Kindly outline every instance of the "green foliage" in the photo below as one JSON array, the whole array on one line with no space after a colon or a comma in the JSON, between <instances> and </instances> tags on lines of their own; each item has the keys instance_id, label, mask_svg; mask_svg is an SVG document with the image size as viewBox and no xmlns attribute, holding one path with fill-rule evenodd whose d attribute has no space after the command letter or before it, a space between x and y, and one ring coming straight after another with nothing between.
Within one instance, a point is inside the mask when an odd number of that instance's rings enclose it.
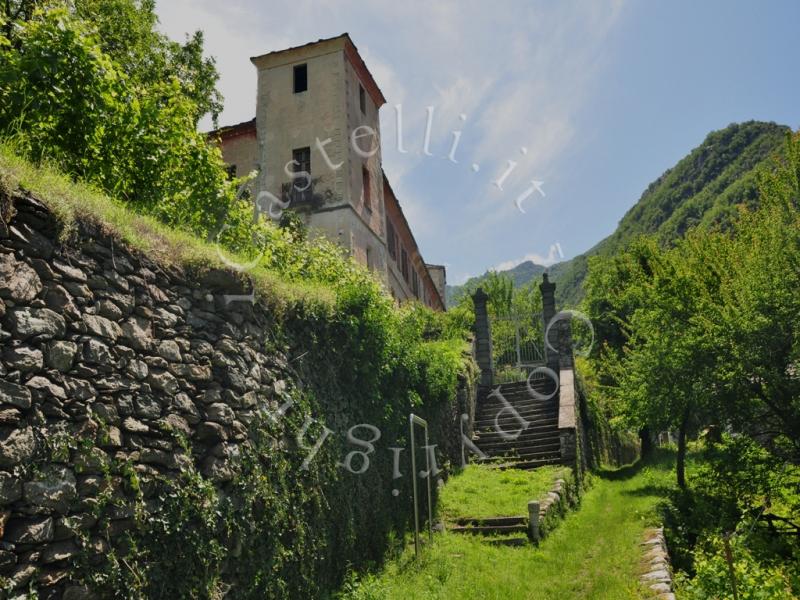
<instances>
[{"instance_id":1,"label":"green foliage","mask_svg":"<svg viewBox=\"0 0 800 600\"><path fill-rule=\"evenodd\" d=\"M528 471L510 469L502 470L481 464L470 464L461 472L451 477L443 489L440 498L439 513L445 520L453 521L460 518L487 518L503 516L526 516L528 501L542 499L553 487L556 480L560 478L572 480L570 469L565 467L545 466Z\"/></svg>"},{"instance_id":2,"label":"green foliage","mask_svg":"<svg viewBox=\"0 0 800 600\"><path fill-rule=\"evenodd\" d=\"M678 479L682 484L686 436L707 429L705 463L668 505L666 516L677 564L690 571L699 560L697 586L715 598L712 578L705 580L700 568L712 573L718 564L701 553L698 546L747 522L753 532L747 547L761 567L754 567L754 590L771 562L788 560L797 553L797 540L792 538L798 518L796 466L800 460L800 382L796 375L800 359L800 302L796 292L800 287L800 135L787 135L785 152L766 168L757 171L758 209L742 209L740 217L722 231L695 229L668 248L652 237L638 239L617 257L592 260L585 305L601 339L601 349L594 357L603 391L611 397L610 406L629 426L679 430Z\"/></svg>"},{"instance_id":3,"label":"green foliage","mask_svg":"<svg viewBox=\"0 0 800 600\"><path fill-rule=\"evenodd\" d=\"M794 573L795 589L792 589L792 577L791 570L777 564L769 565L757 560L740 539L735 537L731 541L731 549L733 561L733 571L739 600L790 600L798 598L797 592L798 572ZM679 576L676 581L681 598L692 600L733 600L734 596L730 568L726 556L723 540L718 536L713 536L704 542L695 555L696 574L694 578Z\"/></svg>"},{"instance_id":4,"label":"green foliage","mask_svg":"<svg viewBox=\"0 0 800 600\"><path fill-rule=\"evenodd\" d=\"M610 600L645 598L650 590L640 588L637 581L641 573L642 550L641 543L645 528L656 523L656 502L668 490L670 454L652 463L632 468L602 472L581 499L581 506L560 523L557 530L536 546L529 544L519 547L493 545L481 536L462 535L445 532L435 535L434 544L424 548L420 558L415 560L413 547L407 546L403 553L390 561L377 573L360 578L351 575L340 597L349 600L448 600L452 598L480 598L509 600L583 598ZM458 479L453 477L444 487L443 496L447 495L449 486L458 484ZM500 498L473 499L480 503L503 502Z\"/></svg>"},{"instance_id":5,"label":"green foliage","mask_svg":"<svg viewBox=\"0 0 800 600\"><path fill-rule=\"evenodd\" d=\"M90 4L105 16L95 21L83 21L63 7L34 12L29 20L15 23L13 38L0 37L6 49L0 56L0 136L13 139L16 150L35 162L52 161L72 176L93 183L113 197L134 204L139 211L150 213L169 225L184 229L206 239L217 239L230 250L242 251L257 245L259 224L252 220L252 207L236 198L236 182L228 181L220 154L195 128L199 111L205 110L186 90L186 84L177 77L160 77L148 83L129 73L106 52L94 31L98 22L105 24L113 11L106 2L88 3L77 14L92 14ZM114 48L125 56L124 42Z\"/></svg>"}]
</instances>

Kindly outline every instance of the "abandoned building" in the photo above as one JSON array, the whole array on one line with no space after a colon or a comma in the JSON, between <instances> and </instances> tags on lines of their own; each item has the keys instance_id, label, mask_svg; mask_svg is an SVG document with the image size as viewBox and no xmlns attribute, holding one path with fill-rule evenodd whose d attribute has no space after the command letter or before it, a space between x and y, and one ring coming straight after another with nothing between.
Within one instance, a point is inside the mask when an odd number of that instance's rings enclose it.
<instances>
[{"instance_id":1,"label":"abandoned building","mask_svg":"<svg viewBox=\"0 0 800 600\"><path fill-rule=\"evenodd\" d=\"M345 248L353 258L375 272L398 303L415 298L434 310L444 310L446 276L444 267L425 263L406 218L382 168L378 109L387 102L347 33L339 36L250 58L257 70L256 116L252 120L213 131L208 135L219 144L231 176L243 176L255 170L258 176L252 183L252 193L268 193L302 216L311 230L322 234Z\"/></svg>"}]
</instances>

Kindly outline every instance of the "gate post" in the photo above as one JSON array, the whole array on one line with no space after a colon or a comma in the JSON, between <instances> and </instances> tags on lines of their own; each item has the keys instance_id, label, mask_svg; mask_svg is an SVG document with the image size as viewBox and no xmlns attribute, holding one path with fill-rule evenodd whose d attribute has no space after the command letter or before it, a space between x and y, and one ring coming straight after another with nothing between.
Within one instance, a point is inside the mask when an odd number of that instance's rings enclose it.
<instances>
[{"instance_id":1,"label":"gate post","mask_svg":"<svg viewBox=\"0 0 800 600\"><path fill-rule=\"evenodd\" d=\"M543 326L546 335L548 325L556 313L554 291L555 293L556 284L549 281L548 273L544 273L542 283L538 286L541 292L543 309ZM548 339L544 339L544 344L545 358L547 367L558 373L559 371L559 355L548 346ZM556 323L551 331L550 337L555 339L550 339L550 346L560 349L561 338L560 333L560 327L561 323Z\"/></svg>"},{"instance_id":2,"label":"gate post","mask_svg":"<svg viewBox=\"0 0 800 600\"><path fill-rule=\"evenodd\" d=\"M481 371L480 384L484 386L491 386L493 382L492 348L491 331L487 307L488 295L479 287L472 297L474 305L475 317L476 360Z\"/></svg>"}]
</instances>

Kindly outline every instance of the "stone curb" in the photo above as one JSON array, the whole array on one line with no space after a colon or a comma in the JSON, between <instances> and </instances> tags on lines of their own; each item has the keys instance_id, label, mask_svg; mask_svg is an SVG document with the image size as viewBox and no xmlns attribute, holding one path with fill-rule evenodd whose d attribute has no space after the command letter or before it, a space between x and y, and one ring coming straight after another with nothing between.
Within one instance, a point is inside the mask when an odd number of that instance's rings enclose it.
<instances>
[{"instance_id":1,"label":"stone curb","mask_svg":"<svg viewBox=\"0 0 800 600\"><path fill-rule=\"evenodd\" d=\"M550 514L555 511L565 513L569 506L570 494L566 481L562 478L558 478L554 483L550 491L545 494L542 498L528 503L530 535L533 542L537 543L544 538L547 532L541 532L541 525Z\"/></svg>"},{"instance_id":2,"label":"stone curb","mask_svg":"<svg viewBox=\"0 0 800 600\"><path fill-rule=\"evenodd\" d=\"M645 540L640 544L644 554L644 572L640 577L640 581L647 587L653 591L655 597L659 600L676 600L673 584L668 550L662 527L649 529L645 531Z\"/></svg>"}]
</instances>

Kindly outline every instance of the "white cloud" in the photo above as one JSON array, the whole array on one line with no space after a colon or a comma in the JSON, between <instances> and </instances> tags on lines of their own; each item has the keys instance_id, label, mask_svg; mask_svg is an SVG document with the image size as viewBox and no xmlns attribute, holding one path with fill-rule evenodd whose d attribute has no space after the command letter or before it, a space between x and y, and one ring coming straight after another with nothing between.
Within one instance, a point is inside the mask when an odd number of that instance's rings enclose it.
<instances>
[{"instance_id":1,"label":"white cloud","mask_svg":"<svg viewBox=\"0 0 800 600\"><path fill-rule=\"evenodd\" d=\"M531 261L538 265L549 266L565 259L559 243L557 243L550 246L548 253L545 255L534 253L527 254L521 258L504 261L494 266L492 270L499 271L505 271L511 269L524 262Z\"/></svg>"}]
</instances>

